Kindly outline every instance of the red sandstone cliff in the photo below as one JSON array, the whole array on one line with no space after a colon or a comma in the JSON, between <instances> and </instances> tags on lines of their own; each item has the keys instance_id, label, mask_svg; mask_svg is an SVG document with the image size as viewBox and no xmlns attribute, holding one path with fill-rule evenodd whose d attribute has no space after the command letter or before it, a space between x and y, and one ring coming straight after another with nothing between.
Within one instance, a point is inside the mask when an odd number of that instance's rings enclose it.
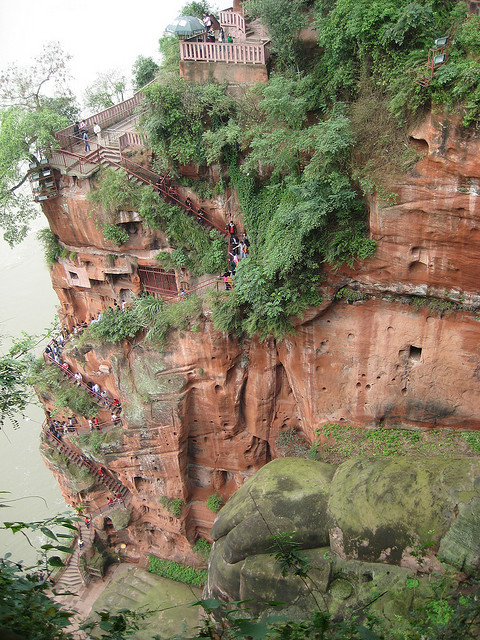
<instances>
[{"instance_id":1,"label":"red sandstone cliff","mask_svg":"<svg viewBox=\"0 0 480 640\"><path fill-rule=\"evenodd\" d=\"M112 348L72 350L66 359L88 377L93 377L123 401L125 422L122 451L109 459L109 467L131 492L132 522L121 538L132 557L149 550L167 558L195 560L189 546L198 535L207 535L215 515L206 508L206 498L216 491L226 498L252 473L276 455L275 441L281 428L294 426L312 442L316 428L327 422L346 422L360 426L395 425L479 428L480 321L475 313L461 309L445 315L409 305L395 294L429 295L480 306L477 266L480 250L480 137L462 138L455 124L432 116L411 134L424 156L397 187L398 203L386 209L373 200L370 204L370 232L378 243L375 257L353 268L330 274L322 307L310 310L298 324L295 335L280 342L239 341L215 331L206 316L199 331L174 334L167 349L159 351L139 341ZM118 255L118 272L109 274L102 260L108 250L89 216L85 181L63 183L62 198L50 201L46 213L53 229L71 250L77 250L89 287L78 286L68 276L69 264L55 266L51 275L65 311L73 318L86 318L125 289L135 293L140 289L134 266L140 261L150 262L165 239L144 230L139 221L134 221L137 231ZM351 284L376 296L350 304L332 297L341 286ZM181 518L172 517L158 502L161 495L184 499ZM99 491L86 499L101 507L105 498ZM76 498L64 485L68 500Z\"/></svg>"}]
</instances>

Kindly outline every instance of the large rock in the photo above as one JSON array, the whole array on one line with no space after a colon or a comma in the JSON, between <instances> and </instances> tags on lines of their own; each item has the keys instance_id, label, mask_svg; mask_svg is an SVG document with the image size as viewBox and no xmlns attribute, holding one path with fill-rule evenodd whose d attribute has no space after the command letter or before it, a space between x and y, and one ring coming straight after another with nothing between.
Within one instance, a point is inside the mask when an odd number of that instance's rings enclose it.
<instances>
[{"instance_id":1,"label":"large rock","mask_svg":"<svg viewBox=\"0 0 480 640\"><path fill-rule=\"evenodd\" d=\"M445 570L440 561L447 562L456 570L472 574L480 567L480 540L477 534L480 517L480 461L469 459L450 460L443 458L352 459L338 466L294 458L284 458L267 464L240 488L221 511L211 532L215 541L210 558L207 596L230 600L251 600L254 610L261 611L272 600L284 602L290 615L299 616L320 606L339 616L344 608L375 601L375 610L391 622L408 611L413 583L417 600L431 596L433 585L431 572ZM290 573L282 577L282 568L275 557L271 535L281 532L290 532L309 564L307 580ZM378 593L383 593L377 604Z\"/></svg>"},{"instance_id":2,"label":"large rock","mask_svg":"<svg viewBox=\"0 0 480 640\"><path fill-rule=\"evenodd\" d=\"M386 562L407 566L418 561L419 554L428 555L435 554L447 532L454 526L456 534L452 532L449 537L456 540L458 553L469 557L459 564L453 554L444 551L443 556L460 569L473 570L477 565L480 552L480 538L475 553L470 544L460 551L464 539L460 533L466 527L471 531L473 523L468 515L473 507L478 519L478 492L475 485L480 479L480 461L471 459L421 458L403 458L368 460L356 458L341 464L333 478L329 504L331 550L346 558L375 562ZM431 558L423 558L424 564Z\"/></svg>"},{"instance_id":3,"label":"large rock","mask_svg":"<svg viewBox=\"0 0 480 640\"><path fill-rule=\"evenodd\" d=\"M330 485L336 466L297 458L283 458L275 460L264 467L243 485L231 498L212 528L211 535L214 540L225 537L225 541L222 553L224 560L230 565L256 553L264 553L272 547L272 536L280 532L295 532L304 549L328 545L328 531L326 515L328 497Z\"/></svg>"}]
</instances>

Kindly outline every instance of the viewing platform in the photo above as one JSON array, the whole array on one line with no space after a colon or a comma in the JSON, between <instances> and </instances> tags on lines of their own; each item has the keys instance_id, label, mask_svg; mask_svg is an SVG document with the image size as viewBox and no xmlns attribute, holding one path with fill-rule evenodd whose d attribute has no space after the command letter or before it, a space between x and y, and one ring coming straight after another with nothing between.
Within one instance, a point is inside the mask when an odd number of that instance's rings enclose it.
<instances>
[{"instance_id":1,"label":"viewing platform","mask_svg":"<svg viewBox=\"0 0 480 640\"><path fill-rule=\"evenodd\" d=\"M231 9L219 11L219 22L222 31L215 31L215 42L205 34L187 39L180 42L180 75L189 81L202 83L214 79L220 82L248 83L257 82L266 82L268 78L267 64L269 55L267 44L269 40L261 24L257 21L247 22L242 12ZM223 41L219 40L223 35Z\"/></svg>"}]
</instances>

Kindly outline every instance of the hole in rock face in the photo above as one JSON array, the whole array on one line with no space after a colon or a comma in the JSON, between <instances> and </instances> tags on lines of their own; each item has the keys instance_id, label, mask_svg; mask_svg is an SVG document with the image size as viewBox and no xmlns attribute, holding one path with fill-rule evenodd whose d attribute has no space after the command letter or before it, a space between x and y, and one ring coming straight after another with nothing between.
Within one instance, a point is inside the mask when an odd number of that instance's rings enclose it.
<instances>
[{"instance_id":1,"label":"hole in rock face","mask_svg":"<svg viewBox=\"0 0 480 640\"><path fill-rule=\"evenodd\" d=\"M411 345L410 344L409 351L409 359L413 361L418 362L420 361L422 352L422 348Z\"/></svg>"},{"instance_id":2,"label":"hole in rock face","mask_svg":"<svg viewBox=\"0 0 480 640\"><path fill-rule=\"evenodd\" d=\"M371 389L371 385L369 384L367 384L366 387L367 390L370 390Z\"/></svg>"},{"instance_id":3,"label":"hole in rock face","mask_svg":"<svg viewBox=\"0 0 480 640\"><path fill-rule=\"evenodd\" d=\"M356 385L357 388L360 388L361 387L361 383L359 382L357 382Z\"/></svg>"},{"instance_id":4,"label":"hole in rock face","mask_svg":"<svg viewBox=\"0 0 480 640\"><path fill-rule=\"evenodd\" d=\"M409 264L408 271L411 273L423 273L427 271L427 266L424 262L416 261Z\"/></svg>"},{"instance_id":5,"label":"hole in rock face","mask_svg":"<svg viewBox=\"0 0 480 640\"><path fill-rule=\"evenodd\" d=\"M418 153L422 155L428 154L429 148L428 142L424 139L420 138L414 138L411 136L409 136L409 145Z\"/></svg>"},{"instance_id":6,"label":"hole in rock face","mask_svg":"<svg viewBox=\"0 0 480 640\"><path fill-rule=\"evenodd\" d=\"M215 392L216 394L220 393L222 389L220 385L215 385Z\"/></svg>"}]
</instances>

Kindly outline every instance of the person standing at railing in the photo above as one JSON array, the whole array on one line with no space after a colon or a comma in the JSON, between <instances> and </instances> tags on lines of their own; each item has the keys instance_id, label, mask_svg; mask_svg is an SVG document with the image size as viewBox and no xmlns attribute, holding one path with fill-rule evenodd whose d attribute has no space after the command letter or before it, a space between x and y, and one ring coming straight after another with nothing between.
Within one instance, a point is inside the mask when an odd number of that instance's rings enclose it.
<instances>
[{"instance_id":1,"label":"person standing at railing","mask_svg":"<svg viewBox=\"0 0 480 640\"><path fill-rule=\"evenodd\" d=\"M73 133L74 137L80 140L81 138L80 130L78 121L76 121L73 128Z\"/></svg>"},{"instance_id":2,"label":"person standing at railing","mask_svg":"<svg viewBox=\"0 0 480 640\"><path fill-rule=\"evenodd\" d=\"M212 26L212 21L210 17L210 15L205 12L203 12L203 21L205 29L205 33L206 35Z\"/></svg>"},{"instance_id":3,"label":"person standing at railing","mask_svg":"<svg viewBox=\"0 0 480 640\"><path fill-rule=\"evenodd\" d=\"M91 148L89 142L88 134L86 130L85 129L82 136L85 143L85 152L90 151L91 151Z\"/></svg>"},{"instance_id":4,"label":"person standing at railing","mask_svg":"<svg viewBox=\"0 0 480 640\"><path fill-rule=\"evenodd\" d=\"M96 121L95 123L94 121L93 132L97 139L97 144L100 145L101 141L101 128Z\"/></svg>"}]
</instances>

